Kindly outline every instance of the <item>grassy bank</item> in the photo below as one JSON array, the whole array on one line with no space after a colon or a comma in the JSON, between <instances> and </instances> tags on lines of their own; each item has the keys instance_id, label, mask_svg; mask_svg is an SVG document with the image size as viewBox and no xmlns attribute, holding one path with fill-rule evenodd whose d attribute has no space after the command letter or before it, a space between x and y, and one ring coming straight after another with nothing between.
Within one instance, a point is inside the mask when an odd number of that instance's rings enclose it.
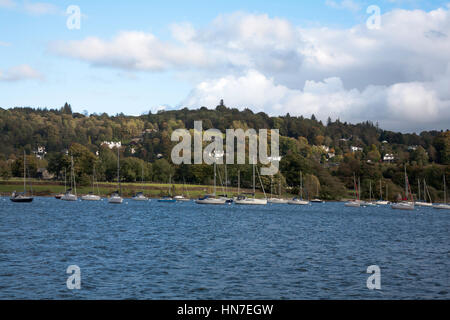
<instances>
[{"instance_id":1,"label":"grassy bank","mask_svg":"<svg viewBox=\"0 0 450 320\"><path fill-rule=\"evenodd\" d=\"M143 191L145 195L154 198L161 197L169 192L170 186L172 190L172 195L184 195L193 198L197 198L206 194L213 192L213 186L203 185L162 184L156 183L121 183L121 192L124 197L132 197L135 193ZM59 193L63 193L65 189L64 183L56 181L31 180L27 182L27 190L32 189L34 195L39 196L52 196ZM17 179L11 179L9 180L0 180L0 194L4 196L8 196L14 191L23 191L23 180ZM117 183L106 183L98 183L98 191L100 195L104 197L117 190ZM86 194L92 191L92 186L77 186L77 194L81 195ZM228 188L228 195L230 196L239 194L237 188ZM224 193L222 188L218 186L217 193L220 194ZM257 197L263 197L263 192L257 192ZM248 189L241 189L240 192L252 192ZM93 191L97 194L97 188Z\"/></svg>"}]
</instances>

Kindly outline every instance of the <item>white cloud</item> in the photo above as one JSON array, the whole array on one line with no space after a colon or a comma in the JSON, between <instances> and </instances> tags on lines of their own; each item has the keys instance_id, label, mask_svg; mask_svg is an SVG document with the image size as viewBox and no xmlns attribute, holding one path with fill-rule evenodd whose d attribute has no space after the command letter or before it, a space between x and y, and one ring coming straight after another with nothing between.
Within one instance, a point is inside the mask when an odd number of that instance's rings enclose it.
<instances>
[{"instance_id":1,"label":"white cloud","mask_svg":"<svg viewBox=\"0 0 450 320\"><path fill-rule=\"evenodd\" d=\"M346 90L340 78L329 78L319 82L313 81L307 81L302 89L290 89L285 86L278 85L271 79L254 70L250 70L243 76L228 76L202 82L195 87L181 105L193 108L197 108L201 106L215 107L220 99L224 99L227 105L242 109L247 107L257 112L262 111L272 115L282 115L287 114L309 116L313 114L318 118L324 121L330 116L335 119L339 118L344 121L361 122L369 119L382 123L386 128L396 130L414 130L420 131L425 129L448 128L450 117L450 98L441 95L434 88L435 83L422 83L416 82L395 84L391 86L369 86L360 91L356 89Z\"/></svg>"},{"instance_id":2,"label":"white cloud","mask_svg":"<svg viewBox=\"0 0 450 320\"><path fill-rule=\"evenodd\" d=\"M26 64L25 64L17 66L13 67L12 67L7 70L4 72L0 72L0 81L4 81L11 82L24 80L37 79L43 79L43 75L41 73L34 69L30 66Z\"/></svg>"},{"instance_id":3,"label":"white cloud","mask_svg":"<svg viewBox=\"0 0 450 320\"><path fill-rule=\"evenodd\" d=\"M25 1L23 5L23 9L28 13L34 15L36 15L57 14L59 11L58 7L50 3L42 2L35 2Z\"/></svg>"},{"instance_id":4,"label":"white cloud","mask_svg":"<svg viewBox=\"0 0 450 320\"><path fill-rule=\"evenodd\" d=\"M7 42L0 41L0 46L4 47L8 47L11 46L11 43Z\"/></svg>"},{"instance_id":5,"label":"white cloud","mask_svg":"<svg viewBox=\"0 0 450 320\"><path fill-rule=\"evenodd\" d=\"M358 12L361 8L359 4L352 0L344 0L340 1L326 0L325 3L328 6L337 9L345 9L356 12L357 10Z\"/></svg>"},{"instance_id":6,"label":"white cloud","mask_svg":"<svg viewBox=\"0 0 450 320\"><path fill-rule=\"evenodd\" d=\"M216 106L218 100L225 95L229 106L252 106L272 114L295 114L333 116L348 121L379 120L381 124L393 128L416 129L423 125L429 128L447 126L450 120L448 111L450 72L450 17L449 8L441 8L428 12L417 10L394 10L381 16L381 30L370 30L363 24L346 29L334 29L322 27L306 28L295 26L285 19L240 12L219 16L204 28L195 28L189 23L171 25L172 39L163 42L151 33L124 30L111 39L92 37L77 41L51 43L50 50L54 53L98 66L116 68L128 71L160 72L171 70L186 74L195 72L195 78L206 78L214 74L215 79L204 81L196 86L184 103L191 105ZM340 1L341 5L351 6L350 2Z\"/></svg>"},{"instance_id":7,"label":"white cloud","mask_svg":"<svg viewBox=\"0 0 450 320\"><path fill-rule=\"evenodd\" d=\"M16 3L12 0L0 0L0 7L8 8L12 8L16 6Z\"/></svg>"}]
</instances>

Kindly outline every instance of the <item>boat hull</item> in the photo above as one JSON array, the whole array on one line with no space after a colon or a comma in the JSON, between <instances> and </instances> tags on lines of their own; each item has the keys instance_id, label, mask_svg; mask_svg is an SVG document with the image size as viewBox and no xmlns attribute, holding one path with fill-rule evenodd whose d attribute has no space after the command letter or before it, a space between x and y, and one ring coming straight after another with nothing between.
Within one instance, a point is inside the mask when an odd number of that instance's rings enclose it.
<instances>
[{"instance_id":1,"label":"boat hull","mask_svg":"<svg viewBox=\"0 0 450 320\"><path fill-rule=\"evenodd\" d=\"M257 199L249 198L251 199L247 199L237 200L236 199L235 204L240 205L267 205L268 202L267 199Z\"/></svg>"},{"instance_id":2,"label":"boat hull","mask_svg":"<svg viewBox=\"0 0 450 320\"><path fill-rule=\"evenodd\" d=\"M292 205L301 205L306 206L304 205L309 205L310 203L309 201L299 200L291 200L287 202L289 203L287 204Z\"/></svg>"},{"instance_id":3,"label":"boat hull","mask_svg":"<svg viewBox=\"0 0 450 320\"><path fill-rule=\"evenodd\" d=\"M407 210L411 211L414 210L414 204L412 203L396 203L391 205L391 208L395 210Z\"/></svg>"},{"instance_id":4,"label":"boat hull","mask_svg":"<svg viewBox=\"0 0 450 320\"><path fill-rule=\"evenodd\" d=\"M422 202L415 202L416 207L417 206L424 207L433 207L433 204L432 203Z\"/></svg>"},{"instance_id":5,"label":"boat hull","mask_svg":"<svg viewBox=\"0 0 450 320\"><path fill-rule=\"evenodd\" d=\"M72 194L66 194L61 197L61 200L66 201L77 201L78 199L78 197L76 195Z\"/></svg>"},{"instance_id":6,"label":"boat hull","mask_svg":"<svg viewBox=\"0 0 450 320\"><path fill-rule=\"evenodd\" d=\"M82 195L81 200L86 201L100 201L101 199L101 197L96 195L85 195L87 196L83 196Z\"/></svg>"},{"instance_id":7,"label":"boat hull","mask_svg":"<svg viewBox=\"0 0 450 320\"><path fill-rule=\"evenodd\" d=\"M123 202L123 198L121 197L116 196L114 197L110 197L108 201L111 204L122 204Z\"/></svg>"},{"instance_id":8,"label":"boat hull","mask_svg":"<svg viewBox=\"0 0 450 320\"><path fill-rule=\"evenodd\" d=\"M270 198L272 199L268 199L268 203L273 204L287 204L288 202L288 200L275 198Z\"/></svg>"},{"instance_id":9,"label":"boat hull","mask_svg":"<svg viewBox=\"0 0 450 320\"><path fill-rule=\"evenodd\" d=\"M11 201L17 203L29 203L33 201L33 198L31 197L22 197L18 198L10 198Z\"/></svg>"},{"instance_id":10,"label":"boat hull","mask_svg":"<svg viewBox=\"0 0 450 320\"><path fill-rule=\"evenodd\" d=\"M195 201L196 204L207 205L223 205L227 202L226 201L225 199L199 199Z\"/></svg>"},{"instance_id":11,"label":"boat hull","mask_svg":"<svg viewBox=\"0 0 450 320\"><path fill-rule=\"evenodd\" d=\"M438 204L440 205L434 205L433 208L439 210L450 210L450 205L442 204Z\"/></svg>"},{"instance_id":12,"label":"boat hull","mask_svg":"<svg viewBox=\"0 0 450 320\"><path fill-rule=\"evenodd\" d=\"M361 207L361 203L356 201L352 201L345 203L345 207L359 207L357 208Z\"/></svg>"}]
</instances>

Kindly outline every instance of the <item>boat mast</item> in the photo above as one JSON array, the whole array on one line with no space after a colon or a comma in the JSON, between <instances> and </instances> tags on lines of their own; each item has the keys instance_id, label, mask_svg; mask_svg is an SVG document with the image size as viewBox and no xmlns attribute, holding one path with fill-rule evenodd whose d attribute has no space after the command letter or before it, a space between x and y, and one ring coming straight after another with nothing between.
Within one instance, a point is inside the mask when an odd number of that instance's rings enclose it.
<instances>
[{"instance_id":1,"label":"boat mast","mask_svg":"<svg viewBox=\"0 0 450 320\"><path fill-rule=\"evenodd\" d=\"M255 199L255 191L256 193L255 188L255 164L253 164L253 196Z\"/></svg>"},{"instance_id":2,"label":"boat mast","mask_svg":"<svg viewBox=\"0 0 450 320\"><path fill-rule=\"evenodd\" d=\"M445 172L443 177L444 187L444 204L447 204L446 195L446 187Z\"/></svg>"},{"instance_id":3,"label":"boat mast","mask_svg":"<svg viewBox=\"0 0 450 320\"><path fill-rule=\"evenodd\" d=\"M238 197L240 193L240 170L238 170Z\"/></svg>"},{"instance_id":4,"label":"boat mast","mask_svg":"<svg viewBox=\"0 0 450 320\"><path fill-rule=\"evenodd\" d=\"M300 199L303 200L303 188L302 175L302 171L300 171Z\"/></svg>"},{"instance_id":5,"label":"boat mast","mask_svg":"<svg viewBox=\"0 0 450 320\"><path fill-rule=\"evenodd\" d=\"M380 200L383 200L382 189L382 181L380 178Z\"/></svg>"},{"instance_id":6,"label":"boat mast","mask_svg":"<svg viewBox=\"0 0 450 320\"><path fill-rule=\"evenodd\" d=\"M24 193L26 193L26 154L24 149Z\"/></svg>"},{"instance_id":7,"label":"boat mast","mask_svg":"<svg viewBox=\"0 0 450 320\"><path fill-rule=\"evenodd\" d=\"M118 191L120 196L121 187L120 184L120 158L119 147L117 147L117 174L118 188L119 190Z\"/></svg>"},{"instance_id":8,"label":"boat mast","mask_svg":"<svg viewBox=\"0 0 450 320\"><path fill-rule=\"evenodd\" d=\"M214 197L216 194L216 158L214 158Z\"/></svg>"},{"instance_id":9,"label":"boat mast","mask_svg":"<svg viewBox=\"0 0 450 320\"><path fill-rule=\"evenodd\" d=\"M418 179L418 201L421 201L421 190L420 179Z\"/></svg>"}]
</instances>

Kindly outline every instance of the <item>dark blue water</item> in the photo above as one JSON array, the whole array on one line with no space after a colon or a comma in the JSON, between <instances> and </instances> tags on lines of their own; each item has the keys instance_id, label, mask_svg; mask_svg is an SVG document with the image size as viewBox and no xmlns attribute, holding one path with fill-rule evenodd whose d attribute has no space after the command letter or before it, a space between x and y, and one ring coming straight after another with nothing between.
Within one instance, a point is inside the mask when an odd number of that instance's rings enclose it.
<instances>
[{"instance_id":1,"label":"dark blue water","mask_svg":"<svg viewBox=\"0 0 450 320\"><path fill-rule=\"evenodd\" d=\"M422 208L413 212L394 211L389 208L345 208L342 203L315 204L308 207L281 205L270 205L263 207L247 207L231 206L219 207L201 206L190 203L165 204L154 201L147 203L128 201L122 205L110 205L106 201L69 203L50 198L36 198L32 204L17 204L0 197L0 299L271 299L450 299L450 212ZM365 272L369 265L378 265L381 269L381 291L370 291L365 284L369 275ZM78 265L81 269L81 290L69 290L66 285L68 265Z\"/></svg>"}]
</instances>

